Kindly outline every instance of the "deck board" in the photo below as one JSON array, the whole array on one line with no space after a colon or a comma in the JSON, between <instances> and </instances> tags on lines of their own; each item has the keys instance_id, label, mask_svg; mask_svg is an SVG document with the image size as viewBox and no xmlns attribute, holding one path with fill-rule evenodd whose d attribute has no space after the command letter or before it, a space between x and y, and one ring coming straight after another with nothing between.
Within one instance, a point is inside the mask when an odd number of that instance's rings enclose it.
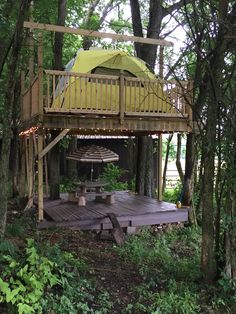
<instances>
[{"instance_id":1,"label":"deck board","mask_svg":"<svg viewBox=\"0 0 236 314\"><path fill-rule=\"evenodd\" d=\"M44 210L48 219L38 224L38 228L44 228L52 226L56 226L69 227L75 229L81 229L85 230L94 229L111 229L112 227L111 223L107 215L109 213L114 213L122 227L133 226L139 226L178 222L183 222L188 220L188 209L177 209L174 203L161 202L155 199L144 196L137 195L126 192L115 192L115 204L108 204L101 202L97 202L94 200L89 200L86 202L86 206L78 206L76 202L68 202L66 194L61 195L61 199L54 201L46 199L44 201Z\"/></svg>"}]
</instances>

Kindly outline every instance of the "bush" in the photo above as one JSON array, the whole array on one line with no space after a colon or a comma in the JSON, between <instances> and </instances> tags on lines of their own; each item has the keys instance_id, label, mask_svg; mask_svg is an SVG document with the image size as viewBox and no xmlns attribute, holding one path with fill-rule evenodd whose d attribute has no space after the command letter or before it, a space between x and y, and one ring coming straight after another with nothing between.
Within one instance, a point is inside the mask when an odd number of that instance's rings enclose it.
<instances>
[{"instance_id":1,"label":"bush","mask_svg":"<svg viewBox=\"0 0 236 314\"><path fill-rule=\"evenodd\" d=\"M107 191L112 191L127 190L128 186L127 182L121 182L120 180L123 175L124 175L125 172L126 171L111 163L109 163L105 166L103 174L99 177L99 179L107 183L108 185L105 187Z\"/></svg>"}]
</instances>

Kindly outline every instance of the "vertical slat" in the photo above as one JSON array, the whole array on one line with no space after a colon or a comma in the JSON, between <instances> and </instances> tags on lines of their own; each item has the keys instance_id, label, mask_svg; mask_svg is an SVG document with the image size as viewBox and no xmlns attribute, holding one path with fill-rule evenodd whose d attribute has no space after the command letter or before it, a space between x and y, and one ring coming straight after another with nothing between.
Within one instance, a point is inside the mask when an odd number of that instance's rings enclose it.
<instances>
[{"instance_id":1,"label":"vertical slat","mask_svg":"<svg viewBox=\"0 0 236 314\"><path fill-rule=\"evenodd\" d=\"M47 108L49 108L50 98L50 85L49 74L47 74L46 78L47 76Z\"/></svg>"},{"instance_id":2,"label":"vertical slat","mask_svg":"<svg viewBox=\"0 0 236 314\"><path fill-rule=\"evenodd\" d=\"M64 79L63 90L63 94L61 102L61 107L62 109L66 109L66 84L67 76L61 76L60 79Z\"/></svg>"},{"instance_id":3,"label":"vertical slat","mask_svg":"<svg viewBox=\"0 0 236 314\"><path fill-rule=\"evenodd\" d=\"M78 79L76 76L74 79L75 86L74 89L74 96L75 94L74 99L75 104L74 102L73 107L73 108L78 109L78 93L77 95L78 91L77 85L78 81Z\"/></svg>"},{"instance_id":4,"label":"vertical slat","mask_svg":"<svg viewBox=\"0 0 236 314\"><path fill-rule=\"evenodd\" d=\"M105 109L107 112L108 102L108 80L106 77L105 84Z\"/></svg>"},{"instance_id":5,"label":"vertical slat","mask_svg":"<svg viewBox=\"0 0 236 314\"><path fill-rule=\"evenodd\" d=\"M95 82L95 105L97 111L98 108L98 80L96 77Z\"/></svg>"},{"instance_id":6,"label":"vertical slat","mask_svg":"<svg viewBox=\"0 0 236 314\"><path fill-rule=\"evenodd\" d=\"M147 82L145 82L145 97L147 98L148 106L149 110L151 111L153 110L151 102L151 81Z\"/></svg>"},{"instance_id":7,"label":"vertical slat","mask_svg":"<svg viewBox=\"0 0 236 314\"><path fill-rule=\"evenodd\" d=\"M137 104L136 93L137 95L137 88L136 83L138 82L134 81L134 100L135 108L135 112L139 112L140 108L139 109L139 104Z\"/></svg>"},{"instance_id":8,"label":"vertical slat","mask_svg":"<svg viewBox=\"0 0 236 314\"><path fill-rule=\"evenodd\" d=\"M79 80L79 104L78 102L79 109L82 109L82 78L80 75Z\"/></svg>"},{"instance_id":9,"label":"vertical slat","mask_svg":"<svg viewBox=\"0 0 236 314\"><path fill-rule=\"evenodd\" d=\"M100 87L100 95L99 99L100 99L99 107L102 107L103 103L103 87L104 83L103 82L105 81L101 80Z\"/></svg>"},{"instance_id":10,"label":"vertical slat","mask_svg":"<svg viewBox=\"0 0 236 314\"><path fill-rule=\"evenodd\" d=\"M119 106L120 108L119 107L120 115L120 124L123 124L124 120L124 77L123 72L122 70L120 74L120 78L119 95Z\"/></svg>"},{"instance_id":11,"label":"vertical slat","mask_svg":"<svg viewBox=\"0 0 236 314\"><path fill-rule=\"evenodd\" d=\"M90 82L88 82L88 87L89 95L88 99L89 103L89 109L92 110L94 109L92 96L93 90L93 78L90 78Z\"/></svg>"},{"instance_id":12,"label":"vertical slat","mask_svg":"<svg viewBox=\"0 0 236 314\"><path fill-rule=\"evenodd\" d=\"M52 85L53 91L53 104L55 100L55 91L56 87L55 80L55 76L53 73L52 78L52 83L53 87Z\"/></svg>"},{"instance_id":13,"label":"vertical slat","mask_svg":"<svg viewBox=\"0 0 236 314\"><path fill-rule=\"evenodd\" d=\"M132 91L133 91L132 87L132 83L133 82L129 81L129 86L130 96L130 100L129 111L132 112L133 112L133 111L135 107L135 103L133 107L132 102Z\"/></svg>"},{"instance_id":14,"label":"vertical slat","mask_svg":"<svg viewBox=\"0 0 236 314\"><path fill-rule=\"evenodd\" d=\"M87 76L85 79L84 77L85 83L85 89L84 93L85 99L85 106L86 112L88 110L87 101L87 95L88 89L87 82L88 84L87 79L88 81Z\"/></svg>"},{"instance_id":15,"label":"vertical slat","mask_svg":"<svg viewBox=\"0 0 236 314\"><path fill-rule=\"evenodd\" d=\"M68 79L68 83L67 88L69 95L69 100L68 109L70 110L72 107L72 103L71 105L72 100L71 95L71 87L72 89L71 84L71 77L69 74ZM66 108L66 103L65 105L65 110ZM64 102L65 104L65 100L64 98Z\"/></svg>"}]
</instances>

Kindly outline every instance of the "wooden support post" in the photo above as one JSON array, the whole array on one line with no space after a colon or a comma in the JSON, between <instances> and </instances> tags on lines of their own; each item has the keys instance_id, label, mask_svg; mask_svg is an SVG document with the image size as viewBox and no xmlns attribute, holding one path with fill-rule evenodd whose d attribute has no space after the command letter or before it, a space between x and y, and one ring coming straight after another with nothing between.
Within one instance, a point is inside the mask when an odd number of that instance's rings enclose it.
<instances>
[{"instance_id":1,"label":"wooden support post","mask_svg":"<svg viewBox=\"0 0 236 314\"><path fill-rule=\"evenodd\" d=\"M43 194L44 196L43 187L43 159L38 158L38 221L42 221L44 219L43 202ZM39 129L38 132L38 151L42 151L43 149L43 134L42 129Z\"/></svg>"},{"instance_id":2,"label":"wooden support post","mask_svg":"<svg viewBox=\"0 0 236 314\"><path fill-rule=\"evenodd\" d=\"M29 173L28 190L28 198L29 202L28 203L28 207L32 207L33 203L33 192L34 174L34 159L33 142L33 136L31 133L29 136L29 147L28 151Z\"/></svg>"},{"instance_id":3,"label":"wooden support post","mask_svg":"<svg viewBox=\"0 0 236 314\"><path fill-rule=\"evenodd\" d=\"M39 33L38 36L38 112L42 120L43 114L43 53L42 49L43 43L42 33ZM43 187L43 159L38 157L38 221L42 221L44 219L43 202L43 194L44 196ZM44 137L42 129L38 129L38 147L37 151L40 152L43 150L43 137Z\"/></svg>"},{"instance_id":4,"label":"wooden support post","mask_svg":"<svg viewBox=\"0 0 236 314\"><path fill-rule=\"evenodd\" d=\"M20 159L21 157L20 166L20 170L19 187L19 195L21 198L25 197L26 178L26 154L25 139L25 135L24 135L20 137Z\"/></svg>"},{"instance_id":5,"label":"wooden support post","mask_svg":"<svg viewBox=\"0 0 236 314\"><path fill-rule=\"evenodd\" d=\"M27 191L29 191L29 153L28 144L28 140L27 136L24 136L24 140L25 140L24 144L26 145L24 145L25 153L26 169L26 173L27 187Z\"/></svg>"},{"instance_id":6,"label":"wooden support post","mask_svg":"<svg viewBox=\"0 0 236 314\"><path fill-rule=\"evenodd\" d=\"M42 117L43 113L43 42L42 33L39 33L38 36L38 112Z\"/></svg>"},{"instance_id":7,"label":"wooden support post","mask_svg":"<svg viewBox=\"0 0 236 314\"><path fill-rule=\"evenodd\" d=\"M125 112L124 104L125 106L124 97L124 75L122 69L120 72L120 77L119 94L119 103L120 119L120 124L122 125L124 122L124 110Z\"/></svg>"},{"instance_id":8,"label":"wooden support post","mask_svg":"<svg viewBox=\"0 0 236 314\"><path fill-rule=\"evenodd\" d=\"M162 134L159 134L158 143L158 154L157 163L158 161L157 170L157 188L158 200L161 201L162 201Z\"/></svg>"},{"instance_id":9,"label":"wooden support post","mask_svg":"<svg viewBox=\"0 0 236 314\"><path fill-rule=\"evenodd\" d=\"M46 154L44 157L44 163L45 179L45 188L46 196L49 197L49 190L48 175L48 159ZM46 146L46 142L44 137L44 147Z\"/></svg>"}]
</instances>

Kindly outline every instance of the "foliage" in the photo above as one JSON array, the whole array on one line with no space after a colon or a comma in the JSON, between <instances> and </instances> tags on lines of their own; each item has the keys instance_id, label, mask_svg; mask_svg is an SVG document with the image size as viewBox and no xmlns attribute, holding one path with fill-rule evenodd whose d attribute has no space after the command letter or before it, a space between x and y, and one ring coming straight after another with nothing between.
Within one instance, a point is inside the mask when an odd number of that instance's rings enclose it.
<instances>
[{"instance_id":1,"label":"foliage","mask_svg":"<svg viewBox=\"0 0 236 314\"><path fill-rule=\"evenodd\" d=\"M224 309L227 313L231 313L231 308L232 310L235 308L236 300L236 281L230 278L224 273L223 274L222 272L221 277L218 281L216 286L213 292L214 292L214 296L212 301L213 307L214 308L220 308Z\"/></svg>"},{"instance_id":2,"label":"foliage","mask_svg":"<svg viewBox=\"0 0 236 314\"><path fill-rule=\"evenodd\" d=\"M59 283L59 277L54 272L55 268L55 264L47 258L39 255L34 245L34 241L32 239L28 239L25 254L21 261L14 258L9 255L5 255L3 258L5 263L2 272L0 280L0 302L5 302L11 305L14 311L17 308L19 314L24 313L33 313L37 310L37 313L42 313L42 307L40 302L46 288L49 289Z\"/></svg>"},{"instance_id":3,"label":"foliage","mask_svg":"<svg viewBox=\"0 0 236 314\"><path fill-rule=\"evenodd\" d=\"M125 172L126 171L117 166L112 163L108 163L105 167L103 172L99 178L101 180L109 184L105 187L108 191L112 191L125 190L129 187L128 186L127 182L123 182L119 181L122 177Z\"/></svg>"},{"instance_id":4,"label":"foliage","mask_svg":"<svg viewBox=\"0 0 236 314\"><path fill-rule=\"evenodd\" d=\"M127 242L125 246L117 249L119 253L127 260L132 260L138 268L143 280L143 284L136 287L135 290L138 296L137 302L129 305L126 309L126 313L132 313L141 311L145 313L198 313L200 308L198 303L197 288L196 282L200 277L199 261L200 257L200 237L199 230L195 228L185 228L175 230L167 231L163 234L154 234L148 230L144 230L141 234L131 237Z\"/></svg>"},{"instance_id":5,"label":"foliage","mask_svg":"<svg viewBox=\"0 0 236 314\"><path fill-rule=\"evenodd\" d=\"M72 191L76 188L79 180L77 176L77 178L69 178L63 177L60 184L60 192L64 193Z\"/></svg>"},{"instance_id":6,"label":"foliage","mask_svg":"<svg viewBox=\"0 0 236 314\"><path fill-rule=\"evenodd\" d=\"M99 313L104 314L109 313L113 305L109 298L108 292L100 288L97 293L95 284L88 280L82 277L87 268L84 262L77 260L70 252L62 252L58 246L49 247L48 245L36 248L36 244L32 239L28 239L26 249L21 256L20 252L14 258L10 255L4 255L0 267L2 270L2 274L0 278L0 303L7 303L10 307L10 313L42 313L48 312L57 313Z\"/></svg>"},{"instance_id":7,"label":"foliage","mask_svg":"<svg viewBox=\"0 0 236 314\"><path fill-rule=\"evenodd\" d=\"M165 189L165 191L163 197L163 201L174 203L176 203L179 199L181 195L182 191L182 185L180 181L178 181L174 189Z\"/></svg>"}]
</instances>

